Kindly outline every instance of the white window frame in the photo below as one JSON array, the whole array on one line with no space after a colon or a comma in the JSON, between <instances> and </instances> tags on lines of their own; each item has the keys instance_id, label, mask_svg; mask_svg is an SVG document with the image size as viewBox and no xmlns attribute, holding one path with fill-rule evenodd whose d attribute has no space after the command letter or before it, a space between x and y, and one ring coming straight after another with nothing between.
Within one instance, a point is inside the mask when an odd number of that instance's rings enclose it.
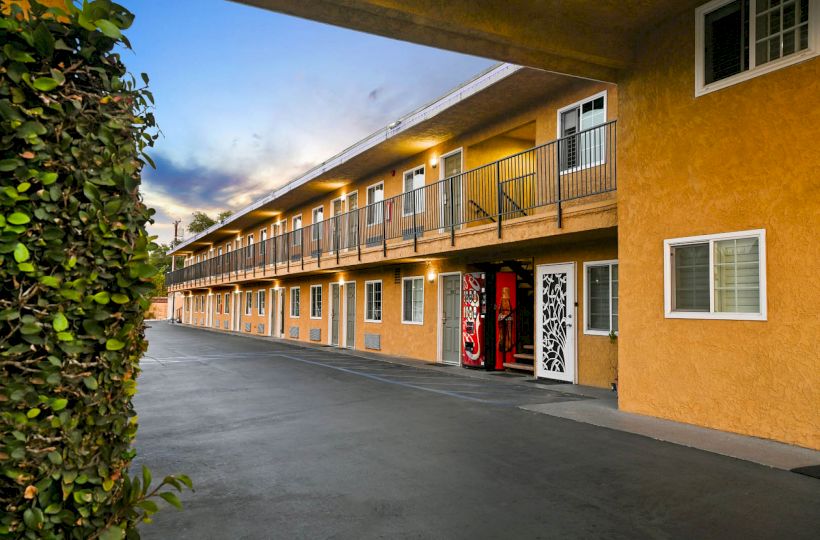
<instances>
[{"instance_id":1,"label":"white window frame","mask_svg":"<svg viewBox=\"0 0 820 540\"><path fill-rule=\"evenodd\" d=\"M296 319L300 318L301 298L301 292L300 287L291 287L289 290L289 305L289 314L290 318ZM298 302L294 302L294 292L297 292L298 298L299 296ZM294 313L294 307L296 307L295 314Z\"/></svg>"},{"instance_id":2,"label":"white window frame","mask_svg":"<svg viewBox=\"0 0 820 540\"><path fill-rule=\"evenodd\" d=\"M563 139L561 115L568 110L581 107L587 103L603 97L603 105L604 123L598 126L602 126L609 122L608 111L608 91L604 90L595 94L582 99L558 109L556 113L556 135L557 139ZM578 166L560 170L560 174L569 174L580 171L585 169L602 165L606 163L607 155L607 138L603 137L602 157L600 161L582 164ZM596 128L586 128L591 130ZM579 132L581 131L579 124Z\"/></svg>"},{"instance_id":3,"label":"white window frame","mask_svg":"<svg viewBox=\"0 0 820 540\"><path fill-rule=\"evenodd\" d=\"M230 294L231 293L228 292L224 293L224 306L223 310L224 314L230 314L230 306L229 308L230 300Z\"/></svg>"},{"instance_id":4,"label":"white window frame","mask_svg":"<svg viewBox=\"0 0 820 540\"><path fill-rule=\"evenodd\" d=\"M424 284L425 280L424 276L409 276L407 277L403 277L401 286L402 290L401 299L401 316L402 324L415 325L423 325L424 321L424 300L425 292L424 290L425 286ZM405 312L404 308L405 302L405 282L411 280L421 280L422 285L421 294L422 295L421 299L422 305L421 321L411 321L405 320L404 316ZM412 307L411 312L412 314Z\"/></svg>"},{"instance_id":5,"label":"white window frame","mask_svg":"<svg viewBox=\"0 0 820 540\"><path fill-rule=\"evenodd\" d=\"M419 199L421 208L415 207L415 213L416 215L424 213L426 204L426 191L423 189L426 185L426 164L422 164L404 171L402 174L402 193L404 197L402 199L402 217L413 216L413 210L407 212L405 208L406 204L406 197L411 193ZM422 171L422 176L424 180L421 186L415 188L415 174L420 168ZM409 191L406 190L406 177L408 173L413 173L413 188ZM421 195L414 195L418 189L420 194Z\"/></svg>"},{"instance_id":6,"label":"white window frame","mask_svg":"<svg viewBox=\"0 0 820 540\"><path fill-rule=\"evenodd\" d=\"M252 316L253 306L253 291L245 291L245 316ZM247 300L250 299L250 302Z\"/></svg>"},{"instance_id":7,"label":"white window frame","mask_svg":"<svg viewBox=\"0 0 820 540\"><path fill-rule=\"evenodd\" d=\"M749 66L753 66L744 71L709 84L705 84L705 34L704 21L706 15L736 0L714 0L695 8L695 96L698 97L786 67L806 60L820 54L820 0L808 0L809 10L808 48L770 62L757 66L755 41L756 31L756 0L750 0L749 27Z\"/></svg>"},{"instance_id":8,"label":"white window frame","mask_svg":"<svg viewBox=\"0 0 820 540\"><path fill-rule=\"evenodd\" d=\"M384 293L384 289L382 280L365 280L364 317L364 321L368 323L381 323L383 319ZM368 311L368 305L371 293L368 288L368 285L378 284L380 287L380 304L379 308L380 319L372 319L367 317Z\"/></svg>"},{"instance_id":9,"label":"white window frame","mask_svg":"<svg viewBox=\"0 0 820 540\"><path fill-rule=\"evenodd\" d=\"M260 317L265 315L265 304L266 300L265 295L265 289L257 290L256 301L257 299L257 313Z\"/></svg>"},{"instance_id":10,"label":"white window frame","mask_svg":"<svg viewBox=\"0 0 820 540\"><path fill-rule=\"evenodd\" d=\"M291 218L292 226L292 239L291 244L294 246L301 246L302 242L302 235L301 231L303 227L302 222L302 214L298 214ZM296 223L297 219L299 222L299 228L296 227Z\"/></svg>"},{"instance_id":11,"label":"white window frame","mask_svg":"<svg viewBox=\"0 0 820 540\"><path fill-rule=\"evenodd\" d=\"M310 319L315 320L321 320L322 316L323 304L322 306L323 298L322 285L320 284L310 285ZM319 293L318 316L314 314L315 292L318 288Z\"/></svg>"},{"instance_id":12,"label":"white window frame","mask_svg":"<svg viewBox=\"0 0 820 540\"><path fill-rule=\"evenodd\" d=\"M222 314L222 295L218 293L216 295L215 312L218 316Z\"/></svg>"},{"instance_id":13,"label":"white window frame","mask_svg":"<svg viewBox=\"0 0 820 540\"><path fill-rule=\"evenodd\" d=\"M743 320L752 321L767 321L766 250L765 229L751 230L677 238L664 240L664 297L665 317L675 319ZM759 269L759 300L760 312L756 313L734 312L714 312L714 242L723 240L743 239L756 237L758 241ZM708 312L681 311L672 311L672 267L671 260L672 248L685 245L709 243L709 288L710 308Z\"/></svg>"},{"instance_id":14,"label":"white window frame","mask_svg":"<svg viewBox=\"0 0 820 540\"><path fill-rule=\"evenodd\" d=\"M371 210L370 205L375 204L379 202L384 203L385 195L385 189L383 180L367 186L365 190L366 194L365 217L365 226L368 227L381 225L384 222L385 216L386 205L382 203L380 215L380 219L376 220L372 223L369 222L369 214ZM370 189L381 186L382 197L382 201L370 201ZM375 217L377 215L376 208L375 205L372 209Z\"/></svg>"},{"instance_id":15,"label":"white window frame","mask_svg":"<svg viewBox=\"0 0 820 540\"><path fill-rule=\"evenodd\" d=\"M321 229L318 225L324 221L324 204L316 207L312 208L311 213L311 241L316 242L320 240L321 234ZM317 210L321 212L321 219L317 220L316 219Z\"/></svg>"},{"instance_id":16,"label":"white window frame","mask_svg":"<svg viewBox=\"0 0 820 540\"><path fill-rule=\"evenodd\" d=\"M609 336L612 332L612 316L613 312L612 307L612 266L620 264L616 258L611 260L591 261L583 263L584 318L583 327L583 332L586 335L603 336ZM609 313L609 323L610 331L604 331L596 329L591 329L588 327L589 313L589 302L590 298L589 291L588 268L604 266L609 268L609 300L610 304ZM620 331L615 331L614 334L618 335Z\"/></svg>"}]
</instances>

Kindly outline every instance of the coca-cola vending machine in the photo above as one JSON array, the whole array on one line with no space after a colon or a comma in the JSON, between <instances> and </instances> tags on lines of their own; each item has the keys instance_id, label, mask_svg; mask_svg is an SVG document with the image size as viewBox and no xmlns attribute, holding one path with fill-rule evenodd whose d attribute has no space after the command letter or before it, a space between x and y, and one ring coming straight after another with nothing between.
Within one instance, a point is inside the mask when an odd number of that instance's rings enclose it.
<instances>
[{"instance_id":1,"label":"coca-cola vending machine","mask_svg":"<svg viewBox=\"0 0 820 540\"><path fill-rule=\"evenodd\" d=\"M466 367L480 368L484 367L486 358L485 337L486 295L486 275L482 272L464 274L462 292L462 364Z\"/></svg>"}]
</instances>

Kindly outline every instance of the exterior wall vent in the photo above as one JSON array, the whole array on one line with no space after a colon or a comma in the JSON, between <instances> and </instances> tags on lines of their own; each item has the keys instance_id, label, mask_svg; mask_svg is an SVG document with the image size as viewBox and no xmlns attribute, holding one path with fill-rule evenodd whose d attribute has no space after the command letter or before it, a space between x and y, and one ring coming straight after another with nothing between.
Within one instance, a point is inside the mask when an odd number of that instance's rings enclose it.
<instances>
[{"instance_id":1,"label":"exterior wall vent","mask_svg":"<svg viewBox=\"0 0 820 540\"><path fill-rule=\"evenodd\" d=\"M299 338L299 327L297 326L291 326L289 329L289 337L292 338Z\"/></svg>"},{"instance_id":2,"label":"exterior wall vent","mask_svg":"<svg viewBox=\"0 0 820 540\"><path fill-rule=\"evenodd\" d=\"M257 325L257 332L260 333L264 333L265 329L265 325L260 323L260 324Z\"/></svg>"},{"instance_id":3,"label":"exterior wall vent","mask_svg":"<svg viewBox=\"0 0 820 540\"><path fill-rule=\"evenodd\" d=\"M397 284L401 284L401 280L402 276L400 267L398 267L394 269L394 283Z\"/></svg>"},{"instance_id":4,"label":"exterior wall vent","mask_svg":"<svg viewBox=\"0 0 820 540\"><path fill-rule=\"evenodd\" d=\"M365 333L364 338L365 349L377 350L381 350L380 343L380 334L373 334Z\"/></svg>"},{"instance_id":5,"label":"exterior wall vent","mask_svg":"<svg viewBox=\"0 0 820 540\"><path fill-rule=\"evenodd\" d=\"M321 341L321 329L315 328L311 328L310 331L310 340L313 341Z\"/></svg>"}]
</instances>

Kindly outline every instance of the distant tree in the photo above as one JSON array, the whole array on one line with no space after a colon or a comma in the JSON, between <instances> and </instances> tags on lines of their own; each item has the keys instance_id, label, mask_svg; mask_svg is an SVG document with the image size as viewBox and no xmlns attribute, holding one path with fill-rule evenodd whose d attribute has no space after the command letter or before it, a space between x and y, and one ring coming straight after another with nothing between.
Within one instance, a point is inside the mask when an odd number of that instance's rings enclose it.
<instances>
[{"instance_id":1,"label":"distant tree","mask_svg":"<svg viewBox=\"0 0 820 540\"><path fill-rule=\"evenodd\" d=\"M215 224L217 222L205 213L200 211L196 211L192 213L193 220L188 225L187 230L192 233L196 234L204 231Z\"/></svg>"},{"instance_id":2,"label":"distant tree","mask_svg":"<svg viewBox=\"0 0 820 540\"><path fill-rule=\"evenodd\" d=\"M234 213L230 210L219 212L216 221L204 212L198 211L192 213L193 218L187 228L188 231L195 234L202 232L219 222L222 222Z\"/></svg>"}]
</instances>

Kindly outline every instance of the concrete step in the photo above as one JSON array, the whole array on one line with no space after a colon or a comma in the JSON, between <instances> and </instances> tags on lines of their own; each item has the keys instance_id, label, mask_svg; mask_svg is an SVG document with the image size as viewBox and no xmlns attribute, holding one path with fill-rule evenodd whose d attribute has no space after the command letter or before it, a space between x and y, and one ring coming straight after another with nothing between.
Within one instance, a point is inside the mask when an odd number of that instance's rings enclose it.
<instances>
[{"instance_id":1,"label":"concrete step","mask_svg":"<svg viewBox=\"0 0 820 540\"><path fill-rule=\"evenodd\" d=\"M515 363L509 363L505 362L502 366L507 369L519 370L523 371L534 372L534 366L529 364Z\"/></svg>"},{"instance_id":2,"label":"concrete step","mask_svg":"<svg viewBox=\"0 0 820 540\"><path fill-rule=\"evenodd\" d=\"M520 360L527 360L531 362L535 361L534 360L534 355L531 353L514 353L513 357Z\"/></svg>"},{"instance_id":3,"label":"concrete step","mask_svg":"<svg viewBox=\"0 0 820 540\"><path fill-rule=\"evenodd\" d=\"M526 351L533 351L534 349L534 345L530 344L526 344L521 347Z\"/></svg>"}]
</instances>

